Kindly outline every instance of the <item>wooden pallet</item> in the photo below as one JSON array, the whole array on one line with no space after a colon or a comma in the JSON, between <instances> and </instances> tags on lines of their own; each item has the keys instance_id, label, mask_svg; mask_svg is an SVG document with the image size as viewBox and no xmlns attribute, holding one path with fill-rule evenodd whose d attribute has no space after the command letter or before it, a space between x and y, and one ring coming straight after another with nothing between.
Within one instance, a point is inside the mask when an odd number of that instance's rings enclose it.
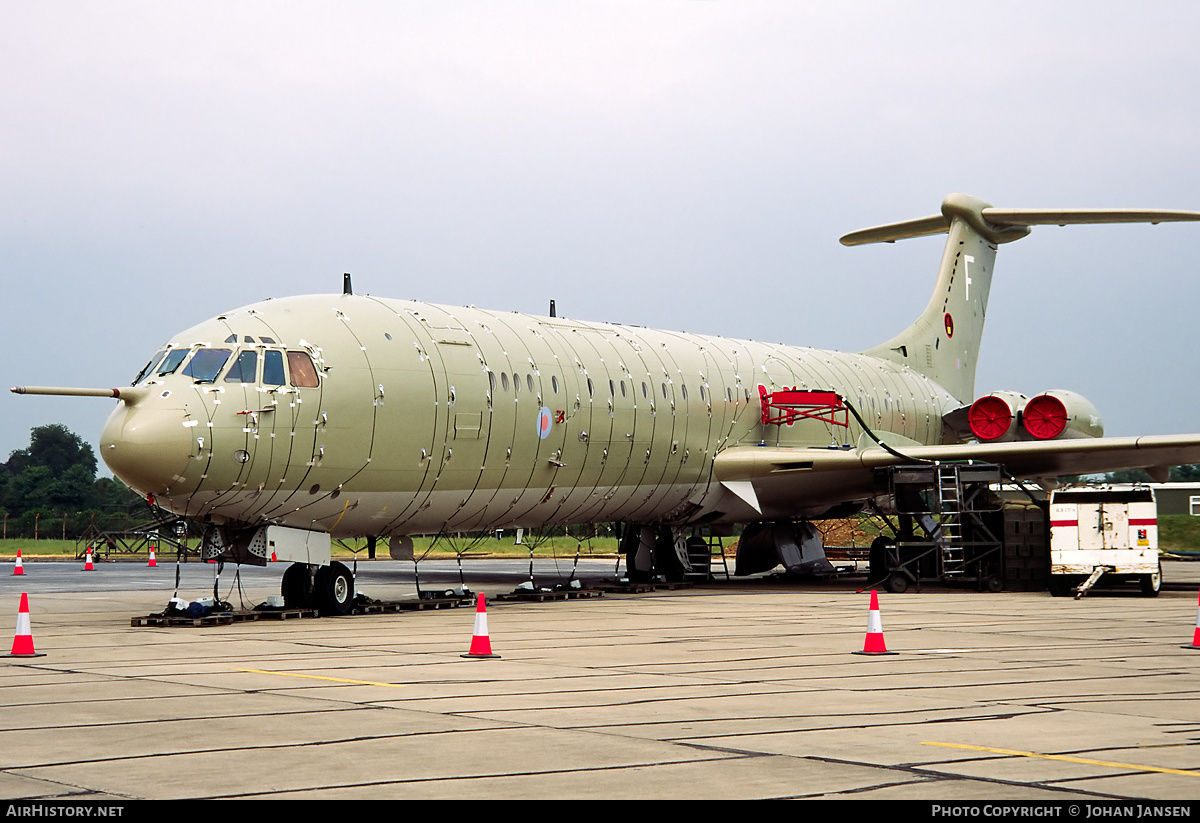
<instances>
[{"instance_id":1,"label":"wooden pallet","mask_svg":"<svg viewBox=\"0 0 1200 823\"><path fill-rule=\"evenodd\" d=\"M493 599L499 601L536 602L559 601L603 597L603 592L598 590L584 589L565 589L557 591L540 591L518 590L508 594L495 595Z\"/></svg>"},{"instance_id":2,"label":"wooden pallet","mask_svg":"<svg viewBox=\"0 0 1200 823\"><path fill-rule=\"evenodd\" d=\"M318 611L311 609L282 609L280 610L224 612L198 617L152 615L131 618L131 627L198 627L230 625L236 623L251 622L263 619L282 620L318 616Z\"/></svg>"},{"instance_id":3,"label":"wooden pallet","mask_svg":"<svg viewBox=\"0 0 1200 823\"><path fill-rule=\"evenodd\" d=\"M396 613L405 611L454 608L473 604L473 599L449 598L437 598L423 599L414 598L398 601L375 601L368 604L355 607L354 614L379 614Z\"/></svg>"},{"instance_id":4,"label":"wooden pallet","mask_svg":"<svg viewBox=\"0 0 1200 823\"><path fill-rule=\"evenodd\" d=\"M318 611L314 609L288 608L282 609L265 609L254 612L259 615L259 619L280 621L284 620L300 618L314 618L320 616Z\"/></svg>"},{"instance_id":5,"label":"wooden pallet","mask_svg":"<svg viewBox=\"0 0 1200 823\"><path fill-rule=\"evenodd\" d=\"M655 591L655 584L645 583L624 583L612 581L595 584L590 584L592 589L604 592L618 594L632 594L649 593Z\"/></svg>"}]
</instances>

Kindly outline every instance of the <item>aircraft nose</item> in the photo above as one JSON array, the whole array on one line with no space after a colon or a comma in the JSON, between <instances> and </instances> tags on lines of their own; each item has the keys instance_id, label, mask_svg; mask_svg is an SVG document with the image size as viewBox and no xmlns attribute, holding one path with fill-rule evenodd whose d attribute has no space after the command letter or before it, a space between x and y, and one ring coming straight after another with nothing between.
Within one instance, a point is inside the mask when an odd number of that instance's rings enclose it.
<instances>
[{"instance_id":1,"label":"aircraft nose","mask_svg":"<svg viewBox=\"0 0 1200 823\"><path fill-rule=\"evenodd\" d=\"M133 489L144 494L163 494L181 478L192 450L191 429L184 426L186 418L183 409L123 403L113 411L101 436L101 453L105 462L116 476Z\"/></svg>"}]
</instances>

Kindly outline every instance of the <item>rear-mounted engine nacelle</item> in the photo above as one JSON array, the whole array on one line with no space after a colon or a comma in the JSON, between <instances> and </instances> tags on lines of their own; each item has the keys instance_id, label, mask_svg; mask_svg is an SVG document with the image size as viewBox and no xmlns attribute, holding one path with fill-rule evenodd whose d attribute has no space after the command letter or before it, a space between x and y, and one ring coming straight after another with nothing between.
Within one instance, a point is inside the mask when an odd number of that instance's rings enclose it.
<instances>
[{"instance_id":1,"label":"rear-mounted engine nacelle","mask_svg":"<svg viewBox=\"0 0 1200 823\"><path fill-rule=\"evenodd\" d=\"M1076 393L1064 390L1052 390L1028 400L1021 416L1021 427L1032 439L1045 440L1060 438L1065 439L1088 437L1101 437L1103 433L1103 423L1097 410L1087 399Z\"/></svg>"},{"instance_id":2,"label":"rear-mounted engine nacelle","mask_svg":"<svg viewBox=\"0 0 1200 823\"><path fill-rule=\"evenodd\" d=\"M1019 435L1018 418L1028 401L1027 397L1019 393L1008 391L998 391L978 398L969 408L967 418L971 432L981 441L991 442L1016 439Z\"/></svg>"}]
</instances>

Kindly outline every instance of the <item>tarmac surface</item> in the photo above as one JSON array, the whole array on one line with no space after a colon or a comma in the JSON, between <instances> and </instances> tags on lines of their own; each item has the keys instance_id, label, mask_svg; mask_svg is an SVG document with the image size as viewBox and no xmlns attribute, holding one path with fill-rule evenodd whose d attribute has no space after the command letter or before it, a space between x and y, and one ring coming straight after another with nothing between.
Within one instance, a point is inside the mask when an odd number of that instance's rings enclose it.
<instances>
[{"instance_id":1,"label":"tarmac surface","mask_svg":"<svg viewBox=\"0 0 1200 823\"><path fill-rule=\"evenodd\" d=\"M5 658L0 666L0 798L66 801L208 798L809 798L1033 801L1088 804L1122 798L1185 800L1200 797L1200 651L1188 649L1196 627L1200 563L1167 562L1160 597L1098 591L1079 601L1036 593L981 593L943 588L878 596L888 656L862 656L870 602L861 577L814 584L760 580L547 603L496 602L528 575L528 561L465 562L467 585L488 593L488 627L495 660L465 659L476 615L470 607L351 617L248 622L216 627L133 628L131 618L161 611L174 587L174 565L100 564L90 573L73 564L26 562L22 578L0 566L0 603L15 619L21 592L28 592L36 658ZM383 601L415 594L411 563L359 563L358 588ZM281 568L243 570L239 595L228 567L217 584L223 599L250 604L277 592ZM184 565L180 595L191 600L213 592L213 566ZM421 563L423 588L458 582L454 561ZM613 562L581 562L584 579L612 577ZM539 560L539 583L555 571Z\"/></svg>"}]
</instances>

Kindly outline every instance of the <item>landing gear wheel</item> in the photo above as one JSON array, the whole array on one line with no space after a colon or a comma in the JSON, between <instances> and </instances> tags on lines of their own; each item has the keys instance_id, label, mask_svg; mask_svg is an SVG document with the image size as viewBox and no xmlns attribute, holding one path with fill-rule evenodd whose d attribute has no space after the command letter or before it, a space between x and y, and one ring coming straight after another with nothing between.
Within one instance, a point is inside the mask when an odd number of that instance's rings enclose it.
<instances>
[{"instance_id":1,"label":"landing gear wheel","mask_svg":"<svg viewBox=\"0 0 1200 823\"><path fill-rule=\"evenodd\" d=\"M903 573L898 572L891 575L886 581L886 587L889 592L897 594L905 593L909 586L909 580Z\"/></svg>"},{"instance_id":2,"label":"landing gear wheel","mask_svg":"<svg viewBox=\"0 0 1200 823\"><path fill-rule=\"evenodd\" d=\"M353 579L348 568L338 562L333 562L329 566L319 568L316 573L314 591L317 606L322 615L330 616L349 615L352 611L355 594Z\"/></svg>"},{"instance_id":3,"label":"landing gear wheel","mask_svg":"<svg viewBox=\"0 0 1200 823\"><path fill-rule=\"evenodd\" d=\"M1156 597L1161 589L1162 577L1161 562L1156 572L1148 575L1143 575L1139 581L1142 594L1147 597Z\"/></svg>"},{"instance_id":4,"label":"landing gear wheel","mask_svg":"<svg viewBox=\"0 0 1200 823\"><path fill-rule=\"evenodd\" d=\"M285 607L290 609L305 608L311 608L313 599L312 580L309 568L306 564L294 563L285 570L281 584L281 593L284 599Z\"/></svg>"}]
</instances>

